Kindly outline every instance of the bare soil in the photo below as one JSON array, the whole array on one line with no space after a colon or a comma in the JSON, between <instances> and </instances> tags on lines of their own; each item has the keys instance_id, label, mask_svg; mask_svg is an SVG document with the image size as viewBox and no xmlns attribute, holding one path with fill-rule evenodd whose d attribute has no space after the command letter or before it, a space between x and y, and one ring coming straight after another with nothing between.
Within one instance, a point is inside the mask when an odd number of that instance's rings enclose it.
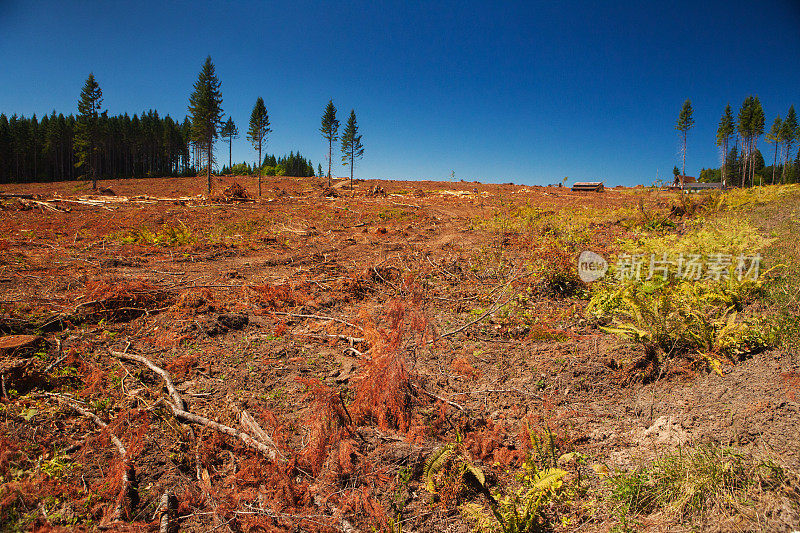
<instances>
[{"instance_id":1,"label":"bare soil","mask_svg":"<svg viewBox=\"0 0 800 533\"><path fill-rule=\"evenodd\" d=\"M332 196L317 178L266 178L263 198L204 198L201 178L101 181L114 195L93 196L85 183L3 185L3 193L29 194L57 211L23 198L3 198L0 216L0 334L41 334L41 340L2 353L5 392L0 417L0 511L7 523L29 530L157 530L160 497L169 489L177 498L176 522L182 531L388 531L392 522L404 531L471 531L457 504L483 496L470 492L443 499L426 491L420 475L427 456L443 443L460 441L494 486L509 483L531 445L527 431L552 431L562 451L577 451L610 468L627 470L683 445L722 443L774 459L789 470L800 471L800 378L797 355L774 349L725 368L722 376L677 361L647 384L631 378L631 364L641 358L640 349L602 331L585 316L586 297L580 284L562 289L526 272L526 264L552 264L568 275L580 249L554 250L529 233L480 224L516 206L566 214L603 210L664 208L670 198L640 195L629 189L608 189L602 193L572 193L569 189L469 183L358 181L353 192L339 181ZM160 377L142 365L112 356L111 351L141 354L169 372L189 411L240 430L240 413L247 410L275 443L282 459L270 460L233 437L176 418L164 405L170 399ZM607 531L617 523L608 507L587 510L574 507L569 522L550 524L554 530ZM589 227L584 248L608 254L629 230L617 220L603 220ZM788 530L800 521L795 507L779 503L765 514L764 530ZM135 472L131 495L120 496L125 465L109 436L120 438ZM532 318L526 322L502 320L492 312L514 297ZM214 178L217 193L239 182L251 196L257 189L254 177ZM679 527L664 517L639 525L653 531ZM109 423L105 430L70 406L72 401ZM593 491L603 492L603 481L593 476ZM122 497L122 517L112 516Z\"/></svg>"}]
</instances>

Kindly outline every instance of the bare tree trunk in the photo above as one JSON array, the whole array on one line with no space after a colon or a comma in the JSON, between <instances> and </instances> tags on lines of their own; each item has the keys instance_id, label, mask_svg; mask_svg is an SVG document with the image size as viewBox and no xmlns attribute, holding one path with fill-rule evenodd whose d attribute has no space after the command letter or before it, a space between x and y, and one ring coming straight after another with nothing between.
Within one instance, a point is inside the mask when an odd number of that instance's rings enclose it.
<instances>
[{"instance_id":1,"label":"bare tree trunk","mask_svg":"<svg viewBox=\"0 0 800 533\"><path fill-rule=\"evenodd\" d=\"M331 169L332 147L332 141L333 140L329 139L329 148L328 161L329 165L328 178L328 188L332 187L331 186Z\"/></svg>"},{"instance_id":2,"label":"bare tree trunk","mask_svg":"<svg viewBox=\"0 0 800 533\"><path fill-rule=\"evenodd\" d=\"M683 133L683 148L682 153L683 157L682 172L682 176L686 176L685 167L686 151L687 137L687 133L685 130ZM681 180L681 183L683 187L683 180Z\"/></svg>"},{"instance_id":3,"label":"bare tree trunk","mask_svg":"<svg viewBox=\"0 0 800 533\"><path fill-rule=\"evenodd\" d=\"M207 181L208 195L211 196L212 186L211 170L212 152L212 144L211 139L207 139Z\"/></svg>"},{"instance_id":4,"label":"bare tree trunk","mask_svg":"<svg viewBox=\"0 0 800 533\"><path fill-rule=\"evenodd\" d=\"M791 146L790 145L790 141L787 141L784 152L782 169L781 178L781 184L784 184L786 180L786 174Z\"/></svg>"},{"instance_id":5,"label":"bare tree trunk","mask_svg":"<svg viewBox=\"0 0 800 533\"><path fill-rule=\"evenodd\" d=\"M727 169L727 164L728 152L727 150L728 140L726 137L723 141L723 154L722 171L721 178L723 189L726 185Z\"/></svg>"},{"instance_id":6,"label":"bare tree trunk","mask_svg":"<svg viewBox=\"0 0 800 533\"><path fill-rule=\"evenodd\" d=\"M94 141L92 132L90 132L90 149L88 161L91 168L92 182L92 187L93 191L97 191L97 181L95 165L95 156Z\"/></svg>"},{"instance_id":7,"label":"bare tree trunk","mask_svg":"<svg viewBox=\"0 0 800 533\"><path fill-rule=\"evenodd\" d=\"M774 185L775 183L775 172L777 164L777 156L778 148L780 143L776 141L775 146L774 160L773 167L772 180L771 184Z\"/></svg>"},{"instance_id":8,"label":"bare tree trunk","mask_svg":"<svg viewBox=\"0 0 800 533\"><path fill-rule=\"evenodd\" d=\"M749 159L748 148L748 143L746 138L742 140L742 158L741 181L741 187L744 188L746 183L747 171L747 164Z\"/></svg>"}]
</instances>

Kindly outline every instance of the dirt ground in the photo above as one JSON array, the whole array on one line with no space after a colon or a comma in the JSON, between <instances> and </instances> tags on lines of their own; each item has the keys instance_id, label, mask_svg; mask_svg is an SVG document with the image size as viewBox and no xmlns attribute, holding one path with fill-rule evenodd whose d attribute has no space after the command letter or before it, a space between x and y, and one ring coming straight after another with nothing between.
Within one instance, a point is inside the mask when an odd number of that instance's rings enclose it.
<instances>
[{"instance_id":1,"label":"dirt ground","mask_svg":"<svg viewBox=\"0 0 800 533\"><path fill-rule=\"evenodd\" d=\"M459 443L493 488L509 485L532 447L531 434L552 436L560 452L579 452L590 463L625 472L685 445L722 444L775 461L789 471L800 472L800 357L782 348L760 352L718 374L675 362L646 384L631 378L630 368L642 349L601 330L586 315L586 288L575 276L575 259L582 248L610 255L631 232L619 214L670 207L673 198L632 189L608 189L601 193L574 193L565 188L442 182L358 181L352 193L342 181L327 191L319 178L265 178L261 199L254 177L214 178L215 196L206 200L202 178L138 179L100 182L106 194L93 196L86 182L4 185L0 217L0 334L37 336L2 349L4 385L0 435L0 525L23 530L158 530L162 494L174 494L173 522L183 531L472 531L458 505L485 498L478 490L427 491L424 477L426 459L445 443ZM604 481L584 465L588 489L547 528L558 531L609 531L621 524L603 497ZM497 215L522 208L566 220L593 217L570 250L555 245L562 227L546 231L542 240L508 225ZM241 439L174 415L163 379L144 364L114 354L137 354L168 371L187 411L255 436L267 451L258 452ZM788 531L800 525L792 495L761 511L761 531ZM673 516L643 516L636 527L652 531L681 530ZM239 182L251 198L225 198L223 190ZM750 530L754 527L720 521L719 530ZM261 428L263 438L241 420L249 414ZM517 314L502 316L511 301ZM95 413L105 428L85 414ZM124 458L112 436L126 449Z\"/></svg>"}]
</instances>

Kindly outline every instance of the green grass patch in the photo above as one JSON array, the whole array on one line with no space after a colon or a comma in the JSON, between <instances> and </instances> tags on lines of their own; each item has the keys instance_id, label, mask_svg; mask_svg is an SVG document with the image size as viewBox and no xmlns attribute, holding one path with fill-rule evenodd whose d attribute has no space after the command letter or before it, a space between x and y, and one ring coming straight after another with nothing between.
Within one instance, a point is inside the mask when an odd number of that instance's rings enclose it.
<instances>
[{"instance_id":1,"label":"green grass patch","mask_svg":"<svg viewBox=\"0 0 800 533\"><path fill-rule=\"evenodd\" d=\"M641 467L631 472L619 472L607 478L611 500L621 515L648 515L660 510L681 522L699 524L720 516L726 517L740 513L743 507L752 507L754 500L769 492L777 492L786 482L787 476L784 470L771 461L760 461L739 453L730 448L709 445L691 449L680 449L674 453L663 456L647 467Z\"/></svg>"}]
</instances>

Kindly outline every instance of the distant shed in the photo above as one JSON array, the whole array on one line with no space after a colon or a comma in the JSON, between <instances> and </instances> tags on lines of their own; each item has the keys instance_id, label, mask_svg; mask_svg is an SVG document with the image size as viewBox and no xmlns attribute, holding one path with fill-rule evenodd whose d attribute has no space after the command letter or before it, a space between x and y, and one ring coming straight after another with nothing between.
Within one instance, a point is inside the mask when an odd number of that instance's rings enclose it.
<instances>
[{"instance_id":1,"label":"distant shed","mask_svg":"<svg viewBox=\"0 0 800 533\"><path fill-rule=\"evenodd\" d=\"M576 182L572 187L571 191L603 192L604 188L603 182Z\"/></svg>"},{"instance_id":2,"label":"distant shed","mask_svg":"<svg viewBox=\"0 0 800 533\"><path fill-rule=\"evenodd\" d=\"M697 183L697 177L687 176L678 175L674 177L673 185L679 185L692 184Z\"/></svg>"}]
</instances>

